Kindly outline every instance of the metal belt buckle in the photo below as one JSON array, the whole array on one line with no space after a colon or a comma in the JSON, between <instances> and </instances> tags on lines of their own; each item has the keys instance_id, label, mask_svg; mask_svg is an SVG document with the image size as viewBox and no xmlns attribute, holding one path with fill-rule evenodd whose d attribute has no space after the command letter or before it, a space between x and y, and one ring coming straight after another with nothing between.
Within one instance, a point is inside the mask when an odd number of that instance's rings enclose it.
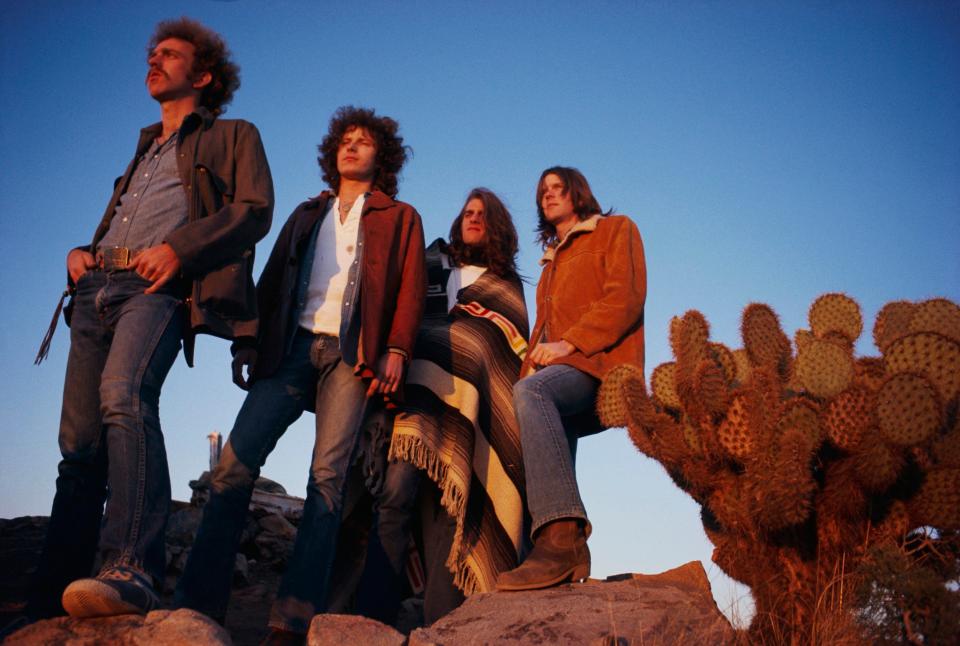
<instances>
[{"instance_id":1,"label":"metal belt buckle","mask_svg":"<svg viewBox=\"0 0 960 646\"><path fill-rule=\"evenodd\" d=\"M130 249L126 247L114 247L102 250L103 262L103 267L105 271L116 270L124 270L128 268L130 261Z\"/></svg>"}]
</instances>

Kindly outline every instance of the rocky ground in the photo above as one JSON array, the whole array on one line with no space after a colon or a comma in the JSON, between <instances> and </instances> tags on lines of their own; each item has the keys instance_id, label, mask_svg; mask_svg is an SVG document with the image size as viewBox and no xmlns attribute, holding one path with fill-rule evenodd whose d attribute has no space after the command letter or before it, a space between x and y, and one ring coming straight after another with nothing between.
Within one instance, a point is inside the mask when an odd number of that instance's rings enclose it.
<instances>
[{"instance_id":1,"label":"rocky ground","mask_svg":"<svg viewBox=\"0 0 960 646\"><path fill-rule=\"evenodd\" d=\"M658 575L622 575L534 592L477 594L469 598L465 604L429 627L418 627L416 602L407 603L402 632L366 618L349 615L317 615L311 627L309 644L341 644L431 646L470 644L574 644L609 645L688 643L719 644L732 642L734 632L714 603L706 575L698 561ZM9 644L62 643L81 645L102 643L123 644L257 644L264 637L270 605L292 547L299 515L298 502L267 481L256 497L238 553L226 630L200 614L189 611L156 611L145 617L130 616L97 620L56 619L31 625L7 639ZM23 609L25 590L37 562L48 519L44 517L24 517L0 521L0 629ZM168 570L162 593L168 607L201 517L206 484L203 479L191 484L195 491L192 503L175 503L167 531Z\"/></svg>"},{"instance_id":2,"label":"rocky ground","mask_svg":"<svg viewBox=\"0 0 960 646\"><path fill-rule=\"evenodd\" d=\"M254 506L248 518L235 568L233 589L226 624L227 631L236 645L258 644L267 631L266 625L271 601L279 585L281 574L291 551L300 511L297 499L287 496L281 487L267 480L258 483L258 497L263 503ZM19 614L23 607L26 587L35 568L48 521L47 517L29 516L6 520L0 518L0 629ZM168 567L161 597L168 608L172 602L173 589L182 570L202 515L202 505L206 492L206 477L190 483L195 492L192 503L174 501L166 535Z\"/></svg>"}]
</instances>

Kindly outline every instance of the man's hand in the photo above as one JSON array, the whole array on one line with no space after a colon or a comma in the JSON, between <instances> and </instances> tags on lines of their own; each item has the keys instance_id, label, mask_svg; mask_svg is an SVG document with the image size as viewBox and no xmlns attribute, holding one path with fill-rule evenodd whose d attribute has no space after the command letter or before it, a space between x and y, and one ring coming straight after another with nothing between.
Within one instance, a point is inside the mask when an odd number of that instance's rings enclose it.
<instances>
[{"instance_id":1,"label":"man's hand","mask_svg":"<svg viewBox=\"0 0 960 646\"><path fill-rule=\"evenodd\" d=\"M249 390L252 382L253 368L257 358L257 351L252 348L240 348L235 354L232 361L232 374L233 382L243 390ZM247 376L244 379L244 367L246 367Z\"/></svg>"},{"instance_id":2,"label":"man's hand","mask_svg":"<svg viewBox=\"0 0 960 646\"><path fill-rule=\"evenodd\" d=\"M532 363L538 366L544 366L551 365L559 359L571 355L577 348L564 339L556 342L540 343L536 345L529 355Z\"/></svg>"},{"instance_id":3,"label":"man's hand","mask_svg":"<svg viewBox=\"0 0 960 646\"><path fill-rule=\"evenodd\" d=\"M67 257L67 270L71 281L76 284L80 277L89 270L95 268L97 264L94 256L87 251L80 249L75 249L70 251Z\"/></svg>"},{"instance_id":4,"label":"man's hand","mask_svg":"<svg viewBox=\"0 0 960 646\"><path fill-rule=\"evenodd\" d=\"M156 292L165 284L178 275L181 267L180 260L170 245L165 243L148 248L138 253L128 267L147 280L153 283L144 293L148 294Z\"/></svg>"},{"instance_id":5,"label":"man's hand","mask_svg":"<svg viewBox=\"0 0 960 646\"><path fill-rule=\"evenodd\" d=\"M394 393L398 390L403 373L404 365L404 357L398 353L386 352L381 357L377 364L375 376L371 382L366 394L368 398L377 393L385 394L390 394Z\"/></svg>"}]
</instances>

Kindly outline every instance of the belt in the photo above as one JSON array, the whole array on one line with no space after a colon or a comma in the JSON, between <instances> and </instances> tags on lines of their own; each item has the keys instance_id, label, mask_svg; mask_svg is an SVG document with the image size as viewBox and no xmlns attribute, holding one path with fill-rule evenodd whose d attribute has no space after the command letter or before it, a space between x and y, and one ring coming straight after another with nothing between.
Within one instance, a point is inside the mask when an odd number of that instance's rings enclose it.
<instances>
[{"instance_id":1,"label":"belt","mask_svg":"<svg viewBox=\"0 0 960 646\"><path fill-rule=\"evenodd\" d=\"M129 271L130 267L130 262L137 252L125 247L110 247L98 251L96 255L96 261L99 268L107 272Z\"/></svg>"}]
</instances>

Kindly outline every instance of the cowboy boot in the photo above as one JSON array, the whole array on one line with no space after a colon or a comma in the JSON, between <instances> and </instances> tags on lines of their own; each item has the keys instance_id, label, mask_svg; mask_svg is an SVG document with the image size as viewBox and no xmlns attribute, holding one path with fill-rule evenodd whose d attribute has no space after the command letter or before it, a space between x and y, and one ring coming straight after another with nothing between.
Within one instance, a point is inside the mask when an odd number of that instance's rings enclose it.
<instances>
[{"instance_id":1,"label":"cowboy boot","mask_svg":"<svg viewBox=\"0 0 960 646\"><path fill-rule=\"evenodd\" d=\"M545 588L569 581L577 581L589 577L590 567L590 556L585 532L578 519L560 519L547 524L538 533L531 553L520 566L512 570L501 573L497 580L496 589L503 591L508 590L513 591Z\"/></svg>"}]
</instances>

